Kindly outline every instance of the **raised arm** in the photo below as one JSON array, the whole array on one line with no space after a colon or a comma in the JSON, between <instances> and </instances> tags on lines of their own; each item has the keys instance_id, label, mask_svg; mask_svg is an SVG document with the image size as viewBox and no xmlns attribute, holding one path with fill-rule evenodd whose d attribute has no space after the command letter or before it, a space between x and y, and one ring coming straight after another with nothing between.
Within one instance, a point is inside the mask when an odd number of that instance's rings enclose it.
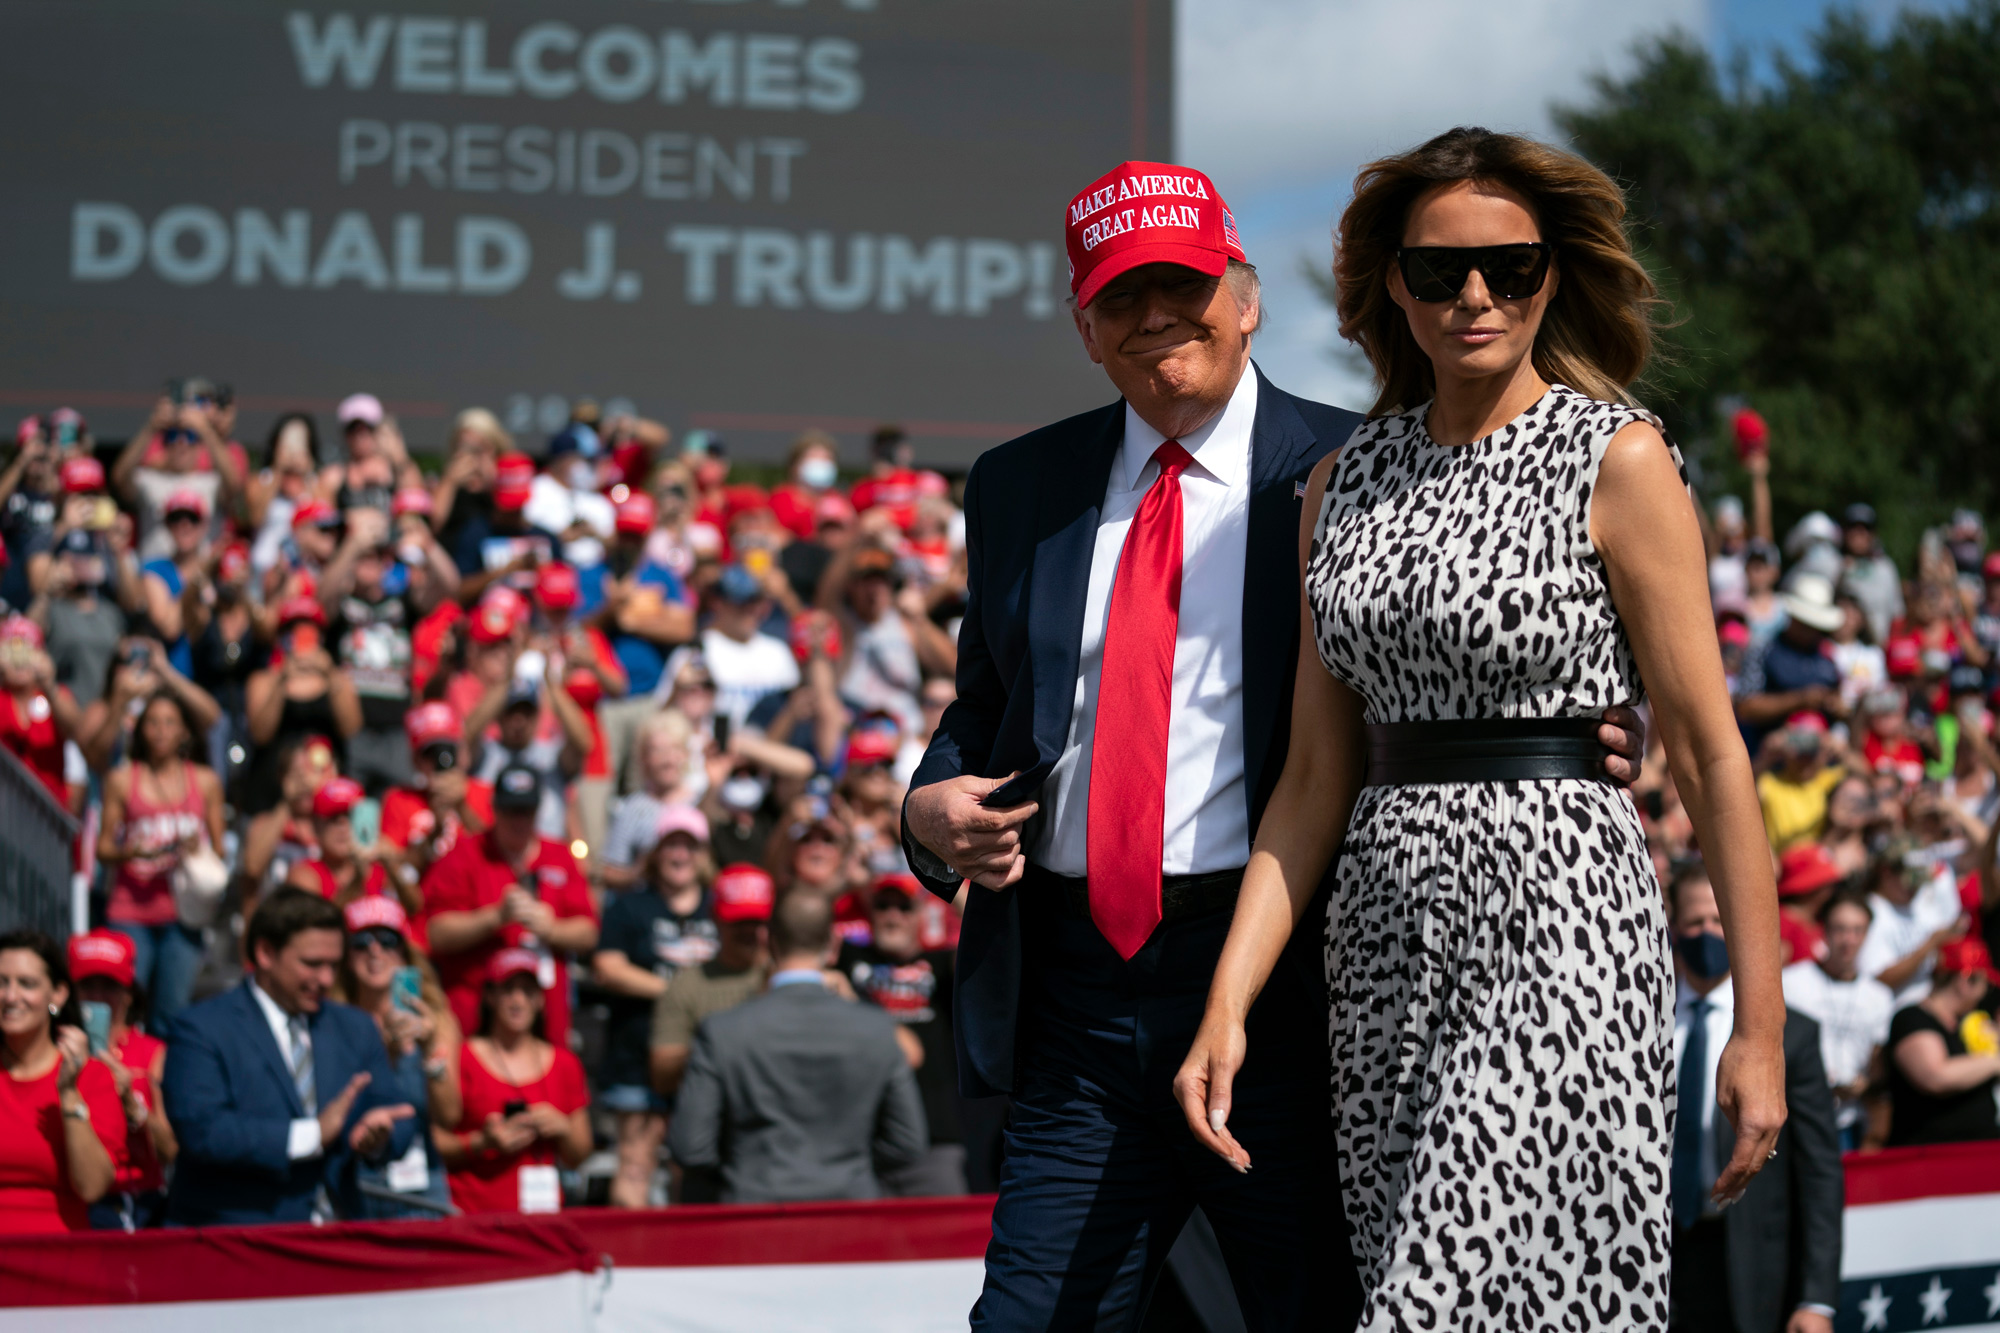
<instances>
[{"instance_id":1,"label":"raised arm","mask_svg":"<svg viewBox=\"0 0 2000 1333\"><path fill-rule=\"evenodd\" d=\"M1651 701L1671 771L1710 870L1729 946L1736 1001L1736 1027L1719 1063L1716 1099L1737 1129L1736 1150L1713 1191L1720 1201L1738 1195L1766 1159L1785 1120L1783 1037L1786 1013L1778 976L1782 963L1771 856L1749 762L1729 700L1707 590L1705 560L1690 498L1660 431L1641 421L1620 431L1606 450L1589 516L1590 538L1606 568L1612 599L1626 630Z\"/></svg>"},{"instance_id":2,"label":"raised arm","mask_svg":"<svg viewBox=\"0 0 2000 1333\"><path fill-rule=\"evenodd\" d=\"M1246 1020L1341 841L1363 783L1365 768L1361 699L1329 673L1319 657L1304 577L1327 483L1339 451L1317 464L1307 485L1299 539L1301 627L1286 764L1257 829L1230 930L1215 971L1203 1020L1175 1082L1175 1094L1197 1139L1240 1171L1250 1169L1249 1155L1227 1130L1234 1080L1247 1054Z\"/></svg>"}]
</instances>

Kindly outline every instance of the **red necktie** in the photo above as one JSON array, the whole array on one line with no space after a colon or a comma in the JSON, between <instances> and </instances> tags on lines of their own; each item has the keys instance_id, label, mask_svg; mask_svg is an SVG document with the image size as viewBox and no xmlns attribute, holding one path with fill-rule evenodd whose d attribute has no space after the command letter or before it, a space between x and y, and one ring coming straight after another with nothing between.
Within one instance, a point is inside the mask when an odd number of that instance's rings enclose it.
<instances>
[{"instance_id":1,"label":"red necktie","mask_svg":"<svg viewBox=\"0 0 2000 1333\"><path fill-rule=\"evenodd\" d=\"M1167 440L1153 453L1162 471L1141 502L1129 528L1115 574L1105 628L1090 773L1087 832L1088 895L1092 919L1121 957L1130 960L1160 923L1165 785L1183 555L1183 510L1180 475L1193 459L1177 441Z\"/></svg>"}]
</instances>

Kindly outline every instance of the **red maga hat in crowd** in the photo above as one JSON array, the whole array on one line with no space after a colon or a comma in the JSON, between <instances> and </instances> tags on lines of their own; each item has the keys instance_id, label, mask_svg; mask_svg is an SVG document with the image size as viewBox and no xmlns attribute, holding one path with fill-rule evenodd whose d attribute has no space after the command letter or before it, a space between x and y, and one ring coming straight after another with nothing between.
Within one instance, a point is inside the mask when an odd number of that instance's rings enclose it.
<instances>
[{"instance_id":1,"label":"red maga hat in crowd","mask_svg":"<svg viewBox=\"0 0 2000 1333\"><path fill-rule=\"evenodd\" d=\"M136 983L136 946L130 938L118 931L101 929L70 938L67 949L69 972L73 981L79 982L90 977L104 977L128 988Z\"/></svg>"},{"instance_id":2,"label":"red maga hat in crowd","mask_svg":"<svg viewBox=\"0 0 2000 1333\"><path fill-rule=\"evenodd\" d=\"M651 497L642 491L633 490L615 506L615 531L621 534L644 535L650 532L656 520L656 506Z\"/></svg>"},{"instance_id":3,"label":"red maga hat in crowd","mask_svg":"<svg viewBox=\"0 0 2000 1333\"><path fill-rule=\"evenodd\" d=\"M1195 169L1131 160L1100 177L1071 201L1065 217L1065 240L1070 265L1072 293L1079 307L1087 306L1107 283L1132 268L1151 263L1174 263L1211 275L1222 275L1231 259L1247 262L1232 215L1210 179Z\"/></svg>"},{"instance_id":4,"label":"red maga hat in crowd","mask_svg":"<svg viewBox=\"0 0 2000 1333\"><path fill-rule=\"evenodd\" d=\"M68 459L62 465L60 471L60 481L65 494L75 494L102 491L106 486L105 472L101 463L95 457L81 456Z\"/></svg>"},{"instance_id":5,"label":"red maga hat in crowd","mask_svg":"<svg viewBox=\"0 0 2000 1333\"><path fill-rule=\"evenodd\" d=\"M285 601L278 607L277 618L280 629L299 621L307 621L323 626L327 622L324 609L316 597L306 596L296 596Z\"/></svg>"},{"instance_id":6,"label":"red maga hat in crowd","mask_svg":"<svg viewBox=\"0 0 2000 1333\"><path fill-rule=\"evenodd\" d=\"M1844 877L1825 847L1817 843L1807 843L1790 849L1781 856L1777 893L1782 899L1803 896L1839 882Z\"/></svg>"},{"instance_id":7,"label":"red maga hat in crowd","mask_svg":"<svg viewBox=\"0 0 2000 1333\"><path fill-rule=\"evenodd\" d=\"M503 982L514 976L523 974L536 977L539 984L542 959L539 954L525 948L511 947L500 950L492 956L487 966L487 981L497 984Z\"/></svg>"},{"instance_id":8,"label":"red maga hat in crowd","mask_svg":"<svg viewBox=\"0 0 2000 1333\"><path fill-rule=\"evenodd\" d=\"M421 750L427 746L447 742L458 742L462 726L455 709L449 703L435 699L411 710L406 715L405 724L409 742L414 750Z\"/></svg>"},{"instance_id":9,"label":"red maga hat in crowd","mask_svg":"<svg viewBox=\"0 0 2000 1333\"><path fill-rule=\"evenodd\" d=\"M346 777L335 777L324 784L315 794L313 800L313 814L316 819L329 820L349 814L363 797L364 793L360 784Z\"/></svg>"},{"instance_id":10,"label":"red maga hat in crowd","mask_svg":"<svg viewBox=\"0 0 2000 1333\"><path fill-rule=\"evenodd\" d=\"M175 513L190 513L200 521L206 521L208 514L208 504L206 498L198 491L187 487L173 492L166 501L162 509L162 517L170 519Z\"/></svg>"},{"instance_id":11,"label":"red maga hat in crowd","mask_svg":"<svg viewBox=\"0 0 2000 1333\"><path fill-rule=\"evenodd\" d=\"M508 454L500 457L496 464L496 477L493 489L493 500L496 507L506 510L518 510L525 507L530 497L535 470L533 460L522 454Z\"/></svg>"},{"instance_id":12,"label":"red maga hat in crowd","mask_svg":"<svg viewBox=\"0 0 2000 1333\"><path fill-rule=\"evenodd\" d=\"M722 924L744 921L769 921L775 897L772 877L760 867L745 863L738 863L726 867L718 874L713 887L715 920Z\"/></svg>"},{"instance_id":13,"label":"red maga hat in crowd","mask_svg":"<svg viewBox=\"0 0 2000 1333\"><path fill-rule=\"evenodd\" d=\"M481 604L470 618L469 637L475 644L490 645L505 641L511 634L515 626L515 619L511 610L498 602L486 601Z\"/></svg>"},{"instance_id":14,"label":"red maga hat in crowd","mask_svg":"<svg viewBox=\"0 0 2000 1333\"><path fill-rule=\"evenodd\" d=\"M1985 975L1992 983L2000 984L2000 972L1995 969L1988 946L1977 936L1970 935L1939 947L1935 967L1937 972L1951 974L1974 972Z\"/></svg>"},{"instance_id":15,"label":"red maga hat in crowd","mask_svg":"<svg viewBox=\"0 0 2000 1333\"><path fill-rule=\"evenodd\" d=\"M340 525L341 519L339 511L326 501L315 498L297 504L292 517L291 526L294 530L308 526L330 527Z\"/></svg>"},{"instance_id":16,"label":"red maga hat in crowd","mask_svg":"<svg viewBox=\"0 0 2000 1333\"><path fill-rule=\"evenodd\" d=\"M570 565L559 561L543 565L538 571L535 592L536 600L545 611L566 611L574 609L578 605L581 595L577 573Z\"/></svg>"},{"instance_id":17,"label":"red maga hat in crowd","mask_svg":"<svg viewBox=\"0 0 2000 1333\"><path fill-rule=\"evenodd\" d=\"M399 517L406 514L431 515L434 511L434 501L430 491L421 486L409 486L398 489L394 494L391 507L392 515Z\"/></svg>"}]
</instances>

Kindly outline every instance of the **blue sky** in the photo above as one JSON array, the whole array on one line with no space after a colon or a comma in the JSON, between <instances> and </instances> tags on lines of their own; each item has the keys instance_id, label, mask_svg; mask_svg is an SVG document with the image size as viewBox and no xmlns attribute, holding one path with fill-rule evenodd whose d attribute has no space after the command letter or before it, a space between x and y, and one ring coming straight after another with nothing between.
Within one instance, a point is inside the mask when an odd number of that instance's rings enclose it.
<instances>
[{"instance_id":1,"label":"blue sky","mask_svg":"<svg viewBox=\"0 0 2000 1333\"><path fill-rule=\"evenodd\" d=\"M1304 396L1362 409L1371 397L1364 369L1337 354L1332 316L1300 270L1329 263L1331 229L1359 164L1462 122L1549 136L1549 105L1583 99L1592 74L1623 71L1634 43L1673 28L1695 33L1720 52L1743 51L1762 69L1777 49L1805 58L1807 36L1830 6L1819 0L1431 0L1180 0L1177 156L1212 175L1238 219L1248 253L1265 278L1266 322L1255 356L1277 384ZM1954 0L1852 0L1841 7L1884 21L1912 3L1931 10L1955 7Z\"/></svg>"}]
</instances>

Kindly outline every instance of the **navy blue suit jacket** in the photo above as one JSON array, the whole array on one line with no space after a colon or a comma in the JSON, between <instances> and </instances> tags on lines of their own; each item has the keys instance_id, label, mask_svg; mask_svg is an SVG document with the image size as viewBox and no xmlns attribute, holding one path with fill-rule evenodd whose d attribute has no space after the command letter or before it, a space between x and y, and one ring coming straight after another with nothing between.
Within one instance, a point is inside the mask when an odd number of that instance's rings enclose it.
<instances>
[{"instance_id":1,"label":"navy blue suit jacket","mask_svg":"<svg viewBox=\"0 0 2000 1333\"><path fill-rule=\"evenodd\" d=\"M306 1115L285 1059L247 982L179 1014L170 1031L163 1087L164 1104L181 1146L167 1205L169 1225L194 1226L310 1221L315 1192L323 1185L342 1215L355 1215L354 1156L346 1141L354 1122L371 1107L404 1103L376 1023L358 1009L329 1000L309 1019L317 1096L322 1105L341 1093L355 1073L367 1071L373 1078L357 1097L341 1133L318 1157L288 1160L290 1122ZM397 1122L387 1155L402 1156L422 1127L414 1116Z\"/></svg>"},{"instance_id":2,"label":"navy blue suit jacket","mask_svg":"<svg viewBox=\"0 0 2000 1333\"><path fill-rule=\"evenodd\" d=\"M1091 562L1109 473L1125 433L1123 400L998 445L977 459L965 487L968 601L958 640L957 699L947 710L911 783L912 789L957 777L1021 775L993 794L996 805L1031 799L1045 781L1068 741ZM1285 762L1298 643L1298 536L1303 484L1317 461L1344 443L1362 418L1356 413L1300 399L1276 388L1253 366L1260 387L1251 446L1251 492L1243 601L1243 735L1246 797L1253 831ZM1012 1090L1022 947L1016 894L975 889L968 897L956 969L955 1030L962 1090L971 1097ZM922 874L926 887L946 898L955 895L958 881Z\"/></svg>"}]
</instances>

